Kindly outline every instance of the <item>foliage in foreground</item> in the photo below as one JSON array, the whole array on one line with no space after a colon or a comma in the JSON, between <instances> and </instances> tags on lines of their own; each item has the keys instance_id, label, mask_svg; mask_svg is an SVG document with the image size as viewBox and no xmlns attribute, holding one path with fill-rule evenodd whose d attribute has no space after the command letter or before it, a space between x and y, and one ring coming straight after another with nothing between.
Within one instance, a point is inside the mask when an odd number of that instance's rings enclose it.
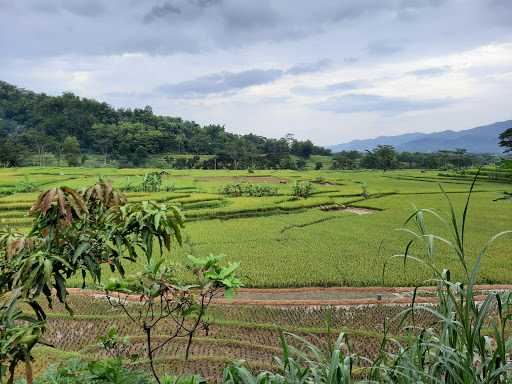
<instances>
[{"instance_id":1,"label":"foliage in foreground","mask_svg":"<svg viewBox=\"0 0 512 384\"><path fill-rule=\"evenodd\" d=\"M177 321L176 335L187 336L189 344L213 296L237 287L241 284L234 274L238 264L221 267L219 257L193 258L191 264L198 284L186 285L175 276L174 270L164 265L164 252L171 250L171 241L177 240L181 244L181 231L184 219L177 207L147 201L137 204L127 204L126 199L107 182L102 181L80 192L68 187L53 188L42 193L31 208L30 213L35 217L32 229L27 235L10 230L0 233L0 293L2 297L0 304L0 383L13 383L17 366L23 362L25 366L25 376L28 384L33 383L32 362L32 350L36 344L41 343L46 324L46 313L38 301L42 295L46 298L51 309L54 289L58 299L72 313L67 300L67 280L80 273L84 281L88 274L96 284L101 282L101 264L108 264L112 272L118 272L123 279L110 282L106 289L110 292L132 293L124 279L124 260L135 261L144 255L147 261L146 272L139 284L144 305L138 319L147 336L148 358L153 369L153 361L150 330L164 317L170 317ZM156 372L152 369L156 382L162 382ZM172 333L167 342L175 339L174 330L168 330ZM159 310L160 316L152 316ZM194 290L199 290L200 294L196 295ZM122 299L116 302L122 306ZM191 328L187 321L194 323Z\"/></svg>"}]
</instances>

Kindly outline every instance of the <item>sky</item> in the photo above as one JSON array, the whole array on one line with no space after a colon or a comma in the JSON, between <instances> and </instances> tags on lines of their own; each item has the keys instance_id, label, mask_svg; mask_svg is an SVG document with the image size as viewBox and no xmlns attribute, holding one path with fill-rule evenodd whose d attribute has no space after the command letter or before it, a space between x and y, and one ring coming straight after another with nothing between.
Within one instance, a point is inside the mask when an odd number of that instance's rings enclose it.
<instances>
[{"instance_id":1,"label":"sky","mask_svg":"<svg viewBox=\"0 0 512 384\"><path fill-rule=\"evenodd\" d=\"M155 113L180 117L203 124L215 123L224 125L227 131L277 137L292 133L299 139L309 138L318 145L331 145L352 140L412 132L431 132L449 129L458 130L512 118L512 0L0 0L0 79L24 88L53 95L66 91L107 102L116 107L141 107L151 105Z\"/></svg>"}]
</instances>

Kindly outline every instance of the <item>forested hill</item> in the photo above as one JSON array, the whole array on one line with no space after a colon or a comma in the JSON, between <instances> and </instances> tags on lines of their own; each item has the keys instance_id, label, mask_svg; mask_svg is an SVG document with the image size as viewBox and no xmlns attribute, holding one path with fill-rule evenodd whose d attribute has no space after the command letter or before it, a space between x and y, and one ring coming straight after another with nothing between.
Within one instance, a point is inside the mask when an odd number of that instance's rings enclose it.
<instances>
[{"instance_id":1,"label":"forested hill","mask_svg":"<svg viewBox=\"0 0 512 384\"><path fill-rule=\"evenodd\" d=\"M67 149L62 147L66 142L70 148L79 148L81 153L90 153L101 154L107 159L113 158L126 165L141 165L148 156L156 154L180 153L217 155L216 160L228 162L238 168L242 163L267 162L269 166L277 162L286 161L290 154L308 158L312 154L328 154L328 150L313 145L310 140L304 141L266 138L252 134L240 135L226 132L223 126L213 124L204 126L180 118L155 115L149 106L142 109L115 109L106 103L79 97L71 93L64 93L60 96L49 96L28 91L0 81L0 160L3 164L20 165L26 153L36 154L46 152L54 153L58 158Z\"/></svg>"}]
</instances>

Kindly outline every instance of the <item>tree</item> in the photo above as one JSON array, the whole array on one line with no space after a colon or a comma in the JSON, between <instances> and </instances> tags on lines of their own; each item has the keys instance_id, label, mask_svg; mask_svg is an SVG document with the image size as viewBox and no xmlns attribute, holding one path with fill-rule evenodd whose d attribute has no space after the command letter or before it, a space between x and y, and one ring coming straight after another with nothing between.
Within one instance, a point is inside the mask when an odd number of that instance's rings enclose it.
<instances>
[{"instance_id":1,"label":"tree","mask_svg":"<svg viewBox=\"0 0 512 384\"><path fill-rule=\"evenodd\" d=\"M120 164L132 165L136 163L142 165L141 156L135 156L138 147L142 147L147 155L164 154L175 152L218 156L218 162L214 160L201 165L208 168L233 168L240 169L250 166L254 168L277 168L284 157L290 154L292 146L295 155L304 158L314 155L330 155L330 150L316 146L309 140L297 141L291 133L286 138L278 139L268 138L252 134L240 135L227 132L223 126L214 124L202 126L192 121L187 121L180 118L155 115L150 107L139 109L115 109L107 104L79 97L68 92L60 96L50 96L27 91L0 81L0 137L8 137L26 147L26 152L36 153L39 165L44 165L46 152L53 151L59 161L63 152L63 140L70 135L78 140L82 153L102 153L105 166L112 157L120 160Z\"/></svg>"},{"instance_id":2,"label":"tree","mask_svg":"<svg viewBox=\"0 0 512 384\"><path fill-rule=\"evenodd\" d=\"M500 141L499 144L502 148L503 146L505 152L512 152L512 128L510 128L502 132L499 136Z\"/></svg>"},{"instance_id":3,"label":"tree","mask_svg":"<svg viewBox=\"0 0 512 384\"><path fill-rule=\"evenodd\" d=\"M43 166L44 164L46 152L51 145L52 141L50 137L41 132L32 129L27 131L22 135L22 139L28 147L35 149L36 153L37 153L39 166Z\"/></svg>"},{"instance_id":4,"label":"tree","mask_svg":"<svg viewBox=\"0 0 512 384\"><path fill-rule=\"evenodd\" d=\"M24 158L26 154L26 148L19 143L14 141L10 138L4 139L0 137L0 167L16 167L21 166Z\"/></svg>"},{"instance_id":5,"label":"tree","mask_svg":"<svg viewBox=\"0 0 512 384\"><path fill-rule=\"evenodd\" d=\"M148 154L144 146L138 146L135 150L134 157L133 155L132 161L135 166L140 166L144 165L148 157Z\"/></svg>"},{"instance_id":6,"label":"tree","mask_svg":"<svg viewBox=\"0 0 512 384\"><path fill-rule=\"evenodd\" d=\"M387 145L379 145L372 151L377 163L378 167L384 171L396 167L396 160L397 154L393 146Z\"/></svg>"},{"instance_id":7,"label":"tree","mask_svg":"<svg viewBox=\"0 0 512 384\"><path fill-rule=\"evenodd\" d=\"M46 313L39 303L40 296L44 296L51 306L54 289L58 300L70 311L67 299L67 280L79 274L85 280L88 274L95 284L101 283L101 265L109 265L112 272L117 272L124 278L124 260L136 261L144 254L148 264L156 274L147 276L147 301L152 309L161 297L173 308L178 307L181 321L190 315L201 315L192 318L196 321L202 318L206 307L197 301L197 296L191 291L195 286L186 284L175 276L162 275L161 262L170 251L173 240L181 244L181 229L184 224L183 216L177 207L147 201L127 206L125 197L113 189L110 183L102 181L80 192L66 187L51 189L41 194L29 211L34 218L33 227L27 235L10 230L0 231L0 382L14 383L15 370L19 363L25 363L27 384L32 384L32 349L39 341L45 330ZM240 285L239 280L233 274L239 265L233 264L221 268L218 258L192 259L192 266L198 275L201 300L209 301L220 292L229 292ZM111 283L108 290L125 291L124 283ZM188 330L197 328L188 328L188 323L183 323ZM191 333L186 334L191 342Z\"/></svg>"},{"instance_id":8,"label":"tree","mask_svg":"<svg viewBox=\"0 0 512 384\"><path fill-rule=\"evenodd\" d=\"M80 145L76 137L72 136L67 136L63 143L62 151L69 166L78 166L80 163Z\"/></svg>"},{"instance_id":9,"label":"tree","mask_svg":"<svg viewBox=\"0 0 512 384\"><path fill-rule=\"evenodd\" d=\"M332 166L333 169L353 169L359 167L359 162L363 156L360 152L354 150L350 151L342 151L335 154Z\"/></svg>"},{"instance_id":10,"label":"tree","mask_svg":"<svg viewBox=\"0 0 512 384\"><path fill-rule=\"evenodd\" d=\"M319 161L317 162L316 162L315 166L315 170L319 170L323 168L323 163Z\"/></svg>"},{"instance_id":11,"label":"tree","mask_svg":"<svg viewBox=\"0 0 512 384\"><path fill-rule=\"evenodd\" d=\"M291 150L292 154L306 159L309 158L314 151L314 147L313 143L309 140L304 141L300 141L294 140L291 146Z\"/></svg>"},{"instance_id":12,"label":"tree","mask_svg":"<svg viewBox=\"0 0 512 384\"><path fill-rule=\"evenodd\" d=\"M304 170L306 166L306 161L304 159L300 158L296 161L296 166L298 170Z\"/></svg>"},{"instance_id":13,"label":"tree","mask_svg":"<svg viewBox=\"0 0 512 384\"><path fill-rule=\"evenodd\" d=\"M184 144L185 142L186 136L181 133L177 135L176 134L175 141L176 142L178 149L178 153L182 153Z\"/></svg>"},{"instance_id":14,"label":"tree","mask_svg":"<svg viewBox=\"0 0 512 384\"><path fill-rule=\"evenodd\" d=\"M100 150L104 157L104 165L107 166L109 157L111 156L114 149L114 145L116 141L116 138L119 133L116 125L110 124L95 124L92 128L92 134L95 148Z\"/></svg>"},{"instance_id":15,"label":"tree","mask_svg":"<svg viewBox=\"0 0 512 384\"><path fill-rule=\"evenodd\" d=\"M463 148L456 148L454 152L455 155L457 159L457 164L458 168L463 168L464 158L467 152L467 150Z\"/></svg>"},{"instance_id":16,"label":"tree","mask_svg":"<svg viewBox=\"0 0 512 384\"><path fill-rule=\"evenodd\" d=\"M187 342L184 359L188 360L193 337L200 326L204 324L204 317L212 300L217 297L224 296L231 297L233 289L240 287L241 283L235 274L239 264L235 262L223 267L220 263L222 257L211 255L205 258L188 257L190 270L195 279L195 285L186 284L178 278L176 268L165 264L163 258L154 257L149 260L143 272L126 279L119 280L111 279L105 288L109 302L114 308L121 308L131 321L142 330L146 337L146 349L151 371L157 383L162 382L154 366L155 354L161 350L169 343L179 338L184 338ZM170 331L166 325L167 336L155 340L154 330L162 331L162 327L156 328L166 319L170 319L174 325ZM140 305L130 306L126 293L141 294ZM137 287L136 291L129 290L131 285ZM196 289L197 293L192 291L192 287Z\"/></svg>"}]
</instances>

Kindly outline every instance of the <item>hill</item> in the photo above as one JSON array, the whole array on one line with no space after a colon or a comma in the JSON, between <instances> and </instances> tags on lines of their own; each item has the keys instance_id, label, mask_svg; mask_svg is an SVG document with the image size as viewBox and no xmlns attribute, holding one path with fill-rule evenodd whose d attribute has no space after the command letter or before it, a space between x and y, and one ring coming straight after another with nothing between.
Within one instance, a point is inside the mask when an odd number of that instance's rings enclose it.
<instances>
[{"instance_id":1,"label":"hill","mask_svg":"<svg viewBox=\"0 0 512 384\"><path fill-rule=\"evenodd\" d=\"M499 134L507 129L512 127L512 120L505 121L477 127L460 131L455 131L449 130L440 132L428 133L409 133L401 135L391 136L381 136L373 139L361 140L354 140L350 142L336 145L329 147L334 152L339 152L345 150L356 150L361 151L374 149L377 145L393 145L398 151L419 152L435 152L441 150L452 150L456 148L463 148L472 153L502 153L503 149L498 144L498 138Z\"/></svg>"},{"instance_id":2,"label":"hill","mask_svg":"<svg viewBox=\"0 0 512 384\"><path fill-rule=\"evenodd\" d=\"M176 117L156 115L150 106L132 109L116 109L106 103L79 97L69 92L57 97L22 89L0 80L0 164L10 166L25 165L26 154L37 156L39 165L44 165L46 154L51 153L59 160L64 157L69 165L79 165L80 155L102 154L106 166L111 159L123 166L143 166L152 155L166 156L166 164L179 163L178 159L171 159L168 154L216 155L215 160L199 164L198 160L187 166L194 167L222 168L227 167L236 169L260 166L268 168L287 165L291 155L308 158L312 155L328 155L330 151L314 145L309 139L305 141L269 138L253 134L241 135L226 131L224 126L216 124L202 125Z\"/></svg>"}]
</instances>

